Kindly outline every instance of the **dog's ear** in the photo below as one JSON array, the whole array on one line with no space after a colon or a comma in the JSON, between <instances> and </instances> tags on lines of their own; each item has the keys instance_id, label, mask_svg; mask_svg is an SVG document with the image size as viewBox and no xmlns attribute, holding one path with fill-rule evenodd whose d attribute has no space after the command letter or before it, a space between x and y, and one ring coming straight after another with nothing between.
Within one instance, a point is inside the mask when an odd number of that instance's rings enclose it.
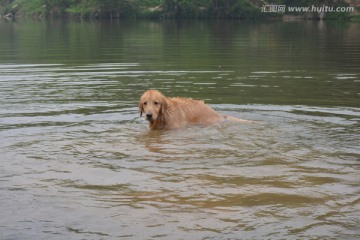
<instances>
[{"instance_id":1,"label":"dog's ear","mask_svg":"<svg viewBox=\"0 0 360 240\"><path fill-rule=\"evenodd\" d=\"M165 114L166 110L167 112L168 104L166 98L163 96L160 100L161 105L161 109L160 110L162 114Z\"/></svg>"},{"instance_id":2,"label":"dog's ear","mask_svg":"<svg viewBox=\"0 0 360 240\"><path fill-rule=\"evenodd\" d=\"M143 112L144 114L143 104L141 100L139 103L140 117L142 117Z\"/></svg>"}]
</instances>

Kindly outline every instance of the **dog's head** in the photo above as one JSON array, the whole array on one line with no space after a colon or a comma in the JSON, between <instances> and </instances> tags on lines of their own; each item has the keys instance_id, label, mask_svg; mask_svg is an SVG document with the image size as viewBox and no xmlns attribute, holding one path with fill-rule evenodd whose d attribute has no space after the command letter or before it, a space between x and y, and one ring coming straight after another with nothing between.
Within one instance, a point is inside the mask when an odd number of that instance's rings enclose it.
<instances>
[{"instance_id":1,"label":"dog's head","mask_svg":"<svg viewBox=\"0 0 360 240\"><path fill-rule=\"evenodd\" d=\"M165 113L167 109L167 102L166 98L163 94L156 90L148 90L141 96L139 104L140 115L141 117L143 113L145 113L145 117L149 122L153 122L157 120L160 115Z\"/></svg>"}]
</instances>

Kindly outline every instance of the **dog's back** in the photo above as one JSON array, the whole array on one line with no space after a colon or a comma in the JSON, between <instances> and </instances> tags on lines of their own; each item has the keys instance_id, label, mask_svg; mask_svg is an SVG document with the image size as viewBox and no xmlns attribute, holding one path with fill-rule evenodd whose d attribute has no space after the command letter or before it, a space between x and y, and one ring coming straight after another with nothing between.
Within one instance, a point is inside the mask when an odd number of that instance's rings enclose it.
<instances>
[{"instance_id":1,"label":"dog's back","mask_svg":"<svg viewBox=\"0 0 360 240\"><path fill-rule=\"evenodd\" d=\"M194 124L212 124L224 120L222 116L213 109L204 103L204 101L191 99L192 98L169 98L168 105L168 109L167 113L170 117L172 122L176 122L181 125Z\"/></svg>"}]
</instances>

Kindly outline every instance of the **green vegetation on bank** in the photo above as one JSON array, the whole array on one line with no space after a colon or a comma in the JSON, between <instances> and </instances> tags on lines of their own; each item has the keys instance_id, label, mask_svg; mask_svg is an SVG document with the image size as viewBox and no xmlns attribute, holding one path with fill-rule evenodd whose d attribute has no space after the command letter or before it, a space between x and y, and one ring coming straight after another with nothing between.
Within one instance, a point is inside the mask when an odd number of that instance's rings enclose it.
<instances>
[{"instance_id":1,"label":"green vegetation on bank","mask_svg":"<svg viewBox=\"0 0 360 240\"><path fill-rule=\"evenodd\" d=\"M289 0L274 0L270 1L260 0L0 0L0 15L12 18L16 16L28 16L42 18L52 18L56 17L61 18L67 17L76 18L203 18L207 19L220 18L253 18L276 17L283 16L279 13L265 13L261 11L263 6L274 4L299 7L304 6L350 6L353 0L301 0L297 1ZM352 18L356 19L360 18L352 13L330 13L324 18L345 20ZM305 13L294 13L291 15L305 15ZM359 6L355 6L356 12L360 11Z\"/></svg>"}]
</instances>

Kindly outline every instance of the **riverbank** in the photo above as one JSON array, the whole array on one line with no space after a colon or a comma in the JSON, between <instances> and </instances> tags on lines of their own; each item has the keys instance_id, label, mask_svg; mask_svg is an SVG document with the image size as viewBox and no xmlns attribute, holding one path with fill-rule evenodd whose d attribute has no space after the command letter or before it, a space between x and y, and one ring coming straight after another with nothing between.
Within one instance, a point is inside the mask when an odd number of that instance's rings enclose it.
<instances>
[{"instance_id":1,"label":"riverbank","mask_svg":"<svg viewBox=\"0 0 360 240\"><path fill-rule=\"evenodd\" d=\"M36 1L12 0L4 1L0 1L0 14L8 18L24 17L41 18L138 18L209 18L248 18L261 17L260 9L263 1L255 0L235 0L231 1L213 0L199 0L195 1L177 0L126 0L118 1L114 0L102 1L98 0L86 1L60 0L48 1L44 0Z\"/></svg>"},{"instance_id":2,"label":"riverbank","mask_svg":"<svg viewBox=\"0 0 360 240\"><path fill-rule=\"evenodd\" d=\"M180 19L268 19L276 18L297 19L345 20L346 21L360 21L360 4L353 0L327 1L325 6L320 3L314 6L313 1L305 1L301 4L299 3L289 4L284 0L277 1L276 5L263 0L233 0L229 1L221 0L197 0L193 1L183 0L124 0L120 1L110 0L105 1L95 0L90 1L58 0L49 1L45 0L34 1L16 0L0 0L0 16L8 20L27 17L41 19L50 18L109 19L131 18ZM338 8L348 10L346 11L337 11ZM316 8L316 11L311 11L311 8ZM290 8L299 8L294 11ZM320 10L325 8L325 12Z\"/></svg>"}]
</instances>

